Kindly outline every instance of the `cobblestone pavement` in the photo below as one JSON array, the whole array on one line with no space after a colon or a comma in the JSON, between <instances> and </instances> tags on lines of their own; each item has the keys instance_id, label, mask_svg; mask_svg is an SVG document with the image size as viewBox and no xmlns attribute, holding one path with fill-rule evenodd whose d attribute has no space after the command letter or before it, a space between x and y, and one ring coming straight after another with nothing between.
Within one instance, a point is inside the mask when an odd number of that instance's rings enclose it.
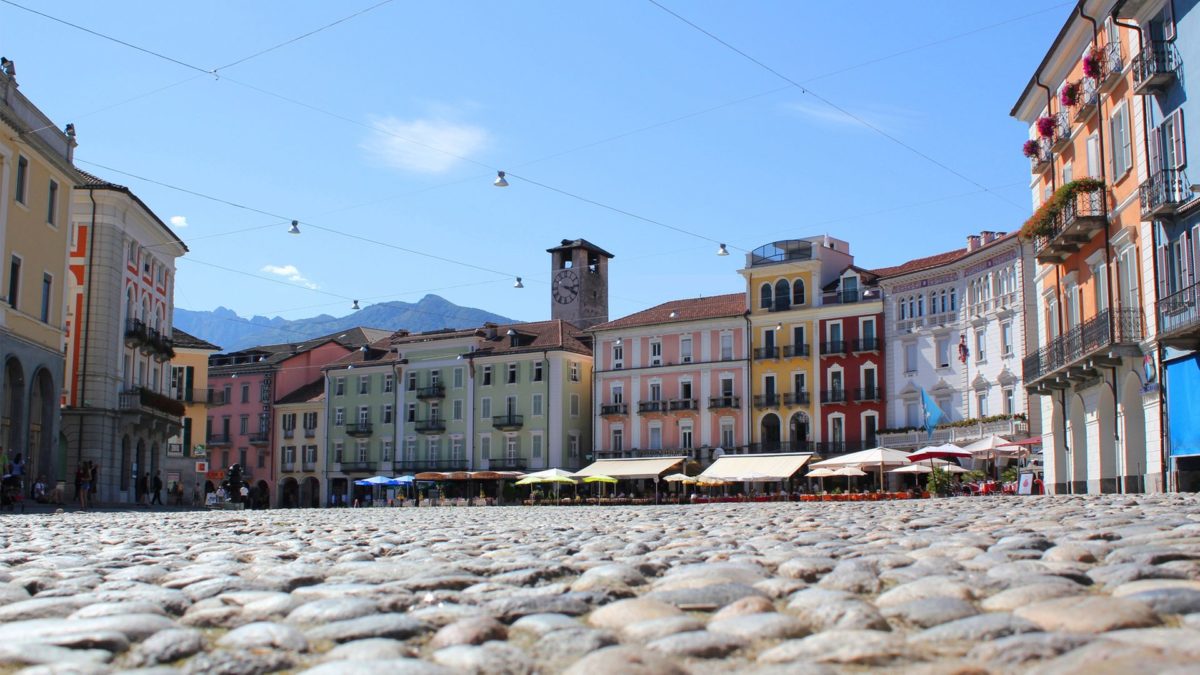
<instances>
[{"instance_id":1,"label":"cobblestone pavement","mask_svg":"<svg viewBox=\"0 0 1200 675\"><path fill-rule=\"evenodd\" d=\"M98 673L119 671L208 673L623 673L1023 672L1196 672L1200 651L1200 499L1195 495L953 499L885 503L727 504L691 507L444 508L192 513L77 513L0 517L0 671Z\"/></svg>"}]
</instances>

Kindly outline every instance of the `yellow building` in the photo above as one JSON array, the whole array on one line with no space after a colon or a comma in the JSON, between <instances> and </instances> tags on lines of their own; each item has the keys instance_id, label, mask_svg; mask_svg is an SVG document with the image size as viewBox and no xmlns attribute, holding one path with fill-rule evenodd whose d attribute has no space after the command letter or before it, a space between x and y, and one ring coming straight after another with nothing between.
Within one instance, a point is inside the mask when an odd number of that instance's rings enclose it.
<instances>
[{"instance_id":1,"label":"yellow building","mask_svg":"<svg viewBox=\"0 0 1200 675\"><path fill-rule=\"evenodd\" d=\"M163 467L164 483L169 491L177 482L182 484L183 504L189 504L195 491L199 499L203 501L208 459L205 433L209 407L224 404L224 391L211 391L208 382L208 362L211 355L219 352L222 348L174 327L171 332L175 354L171 361L172 370L171 389L173 396L185 405L181 433L168 441Z\"/></svg>"},{"instance_id":2,"label":"yellow building","mask_svg":"<svg viewBox=\"0 0 1200 675\"><path fill-rule=\"evenodd\" d=\"M64 370L65 307L68 243L73 232L68 215L72 188L78 180L71 162L75 143L72 125L62 131L18 90L13 62L6 60L0 66L0 253L3 266L0 276L0 400L0 446L11 455L24 454L28 479L43 475L51 481L66 481L68 472L67 459L60 450L59 408Z\"/></svg>"}]
</instances>

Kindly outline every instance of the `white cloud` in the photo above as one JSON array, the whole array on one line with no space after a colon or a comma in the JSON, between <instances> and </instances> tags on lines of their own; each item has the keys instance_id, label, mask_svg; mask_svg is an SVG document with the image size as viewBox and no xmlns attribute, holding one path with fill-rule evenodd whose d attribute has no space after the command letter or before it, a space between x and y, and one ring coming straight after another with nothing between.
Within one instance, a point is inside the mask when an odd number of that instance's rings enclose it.
<instances>
[{"instance_id":1,"label":"white cloud","mask_svg":"<svg viewBox=\"0 0 1200 675\"><path fill-rule=\"evenodd\" d=\"M261 271L286 278L288 280L296 283L310 289L317 289L319 286L303 276L295 265L290 264L281 266L273 265L267 265L262 268Z\"/></svg>"},{"instance_id":2,"label":"white cloud","mask_svg":"<svg viewBox=\"0 0 1200 675\"><path fill-rule=\"evenodd\" d=\"M384 165L411 172L439 174L448 171L465 158L479 151L488 143L488 132L479 126L455 123L441 118L404 120L389 116L372 120L374 129L361 146L366 152Z\"/></svg>"},{"instance_id":3,"label":"white cloud","mask_svg":"<svg viewBox=\"0 0 1200 675\"><path fill-rule=\"evenodd\" d=\"M184 228L188 227L187 217L183 216L172 216L169 220L170 224L174 227L179 228Z\"/></svg>"},{"instance_id":4,"label":"white cloud","mask_svg":"<svg viewBox=\"0 0 1200 675\"><path fill-rule=\"evenodd\" d=\"M875 106L868 109L853 109L841 106L851 114L849 115L821 102L795 101L782 104L784 109L826 126L849 128L857 128L864 131L871 131L859 119L890 134L897 127L903 127L916 116L913 112L899 108Z\"/></svg>"}]
</instances>

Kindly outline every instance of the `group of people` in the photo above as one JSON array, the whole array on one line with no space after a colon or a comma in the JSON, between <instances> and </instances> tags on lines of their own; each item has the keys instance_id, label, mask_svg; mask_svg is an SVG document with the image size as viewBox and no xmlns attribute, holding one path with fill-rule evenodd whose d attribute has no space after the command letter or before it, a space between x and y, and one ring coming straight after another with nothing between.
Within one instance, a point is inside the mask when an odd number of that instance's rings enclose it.
<instances>
[{"instance_id":1,"label":"group of people","mask_svg":"<svg viewBox=\"0 0 1200 675\"><path fill-rule=\"evenodd\" d=\"M164 485L160 471L155 471L153 478L148 471L144 473L135 480L135 502L140 505L148 507L154 505L164 505L162 498L162 493Z\"/></svg>"}]
</instances>

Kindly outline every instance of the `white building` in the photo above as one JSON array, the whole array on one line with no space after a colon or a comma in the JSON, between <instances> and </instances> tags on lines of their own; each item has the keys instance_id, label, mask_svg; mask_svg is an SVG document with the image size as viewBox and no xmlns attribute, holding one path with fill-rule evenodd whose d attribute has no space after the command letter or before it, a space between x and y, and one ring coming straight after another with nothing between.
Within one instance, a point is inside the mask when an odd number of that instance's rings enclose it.
<instances>
[{"instance_id":1,"label":"white building","mask_svg":"<svg viewBox=\"0 0 1200 675\"><path fill-rule=\"evenodd\" d=\"M1021 363L1028 345L1036 344L1035 322L1027 322L1025 309L1034 307L1024 289L1032 287L1033 266L1031 248L1014 234L987 231L967 237L967 247L877 270L883 295L887 361L887 425L893 432L880 434L880 443L890 448L923 445L929 440L925 431L896 431L925 425L921 391L926 391L944 413L943 422L977 420L977 424L938 430L934 440L970 440L984 434L1025 435L1029 427L1023 419L1030 412L1021 383Z\"/></svg>"}]
</instances>

